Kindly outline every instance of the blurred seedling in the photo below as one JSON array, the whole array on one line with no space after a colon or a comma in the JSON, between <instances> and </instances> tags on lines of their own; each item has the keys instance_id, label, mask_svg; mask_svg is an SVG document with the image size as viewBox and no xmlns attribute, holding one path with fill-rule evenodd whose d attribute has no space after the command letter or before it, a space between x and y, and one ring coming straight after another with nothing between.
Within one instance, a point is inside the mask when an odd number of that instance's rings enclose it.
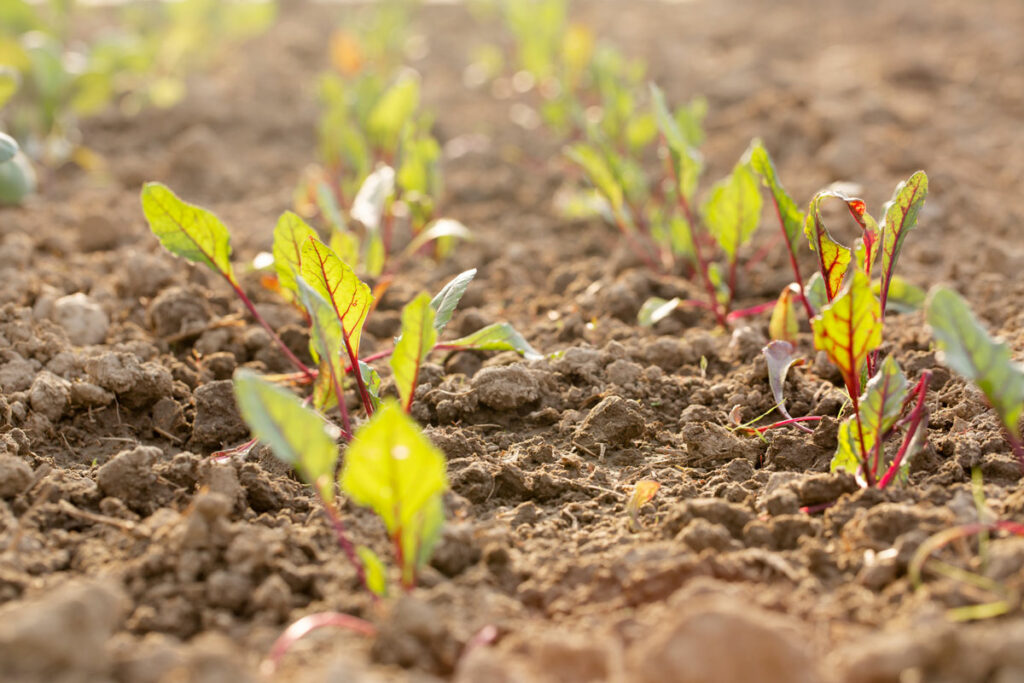
<instances>
[{"instance_id":1,"label":"blurred seedling","mask_svg":"<svg viewBox=\"0 0 1024 683\"><path fill-rule=\"evenodd\" d=\"M634 486L631 495L627 502L626 510L629 517L629 523L631 531L637 531L642 528L639 518L641 508L652 500L660 488L660 483L652 480L640 480Z\"/></svg>"},{"instance_id":2,"label":"blurred seedling","mask_svg":"<svg viewBox=\"0 0 1024 683\"><path fill-rule=\"evenodd\" d=\"M926 571L958 583L977 596L979 603L947 609L946 616L953 621L964 621L990 618L1006 614L1020 605L1021 597L1015 585L997 580L988 575L992 535L1002 533L1024 537L1024 525L1013 521L998 520L986 505L980 468L972 470L972 487L978 518L977 522L958 525L932 535L919 546L908 566L908 575L915 589L921 589L924 584L923 578ZM958 546L962 560L958 564L934 556L949 546ZM967 540L977 537L977 555L973 556Z\"/></svg>"}]
</instances>

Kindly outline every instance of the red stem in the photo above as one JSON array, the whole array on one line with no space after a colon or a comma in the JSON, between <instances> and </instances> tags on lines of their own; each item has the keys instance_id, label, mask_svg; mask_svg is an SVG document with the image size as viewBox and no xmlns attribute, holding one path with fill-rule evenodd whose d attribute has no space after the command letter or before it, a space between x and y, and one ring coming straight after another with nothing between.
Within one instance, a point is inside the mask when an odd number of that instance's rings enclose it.
<instances>
[{"instance_id":1,"label":"red stem","mask_svg":"<svg viewBox=\"0 0 1024 683\"><path fill-rule=\"evenodd\" d=\"M313 488L318 490L322 510L334 530L337 541L349 561L355 569L361 584L368 591L376 602L377 595L369 588L364 565L359 559L352 543L348 536L343 522L334 505L323 498L320 494L316 484Z\"/></svg>"},{"instance_id":2,"label":"red stem","mask_svg":"<svg viewBox=\"0 0 1024 683\"><path fill-rule=\"evenodd\" d=\"M763 433L772 429L790 425L796 426L809 432L813 431L802 427L799 423L814 421L819 421L824 418L820 416L803 416L801 417L791 418L762 427L753 430L759 433Z\"/></svg>"},{"instance_id":3,"label":"red stem","mask_svg":"<svg viewBox=\"0 0 1024 683\"><path fill-rule=\"evenodd\" d=\"M265 329L279 348L293 365L307 378L312 378L313 374L310 368L300 361L294 353L284 343L277 334L257 310L253 303L237 283L226 277L229 283L255 320Z\"/></svg>"},{"instance_id":4,"label":"red stem","mask_svg":"<svg viewBox=\"0 0 1024 683\"><path fill-rule=\"evenodd\" d=\"M878 488L883 489L891 482L898 472L904 458L926 414L925 401L931 371L924 371L915 390L918 395L917 402L910 416L910 424L900 448L882 479L878 483Z\"/></svg>"},{"instance_id":5,"label":"red stem","mask_svg":"<svg viewBox=\"0 0 1024 683\"><path fill-rule=\"evenodd\" d=\"M789 239L779 206L773 194L773 205L786 242L787 252L796 280L801 298L808 316L808 320L814 317L814 313L806 297L804 283L796 260L796 256Z\"/></svg>"},{"instance_id":6,"label":"red stem","mask_svg":"<svg viewBox=\"0 0 1024 683\"><path fill-rule=\"evenodd\" d=\"M377 630L374 625L362 619L346 614L334 612L326 612L306 616L292 623L278 638L272 646L267 658L261 665L261 673L267 676L273 675L276 671L280 661L296 642L315 630L325 627L334 627L349 630L370 637L376 636Z\"/></svg>"}]
</instances>

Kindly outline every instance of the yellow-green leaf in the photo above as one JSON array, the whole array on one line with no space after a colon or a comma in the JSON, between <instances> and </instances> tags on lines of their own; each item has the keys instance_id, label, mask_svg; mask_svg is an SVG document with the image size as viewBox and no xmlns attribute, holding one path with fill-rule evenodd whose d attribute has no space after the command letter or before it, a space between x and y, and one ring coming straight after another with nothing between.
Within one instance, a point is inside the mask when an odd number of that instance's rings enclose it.
<instances>
[{"instance_id":1,"label":"yellow-green leaf","mask_svg":"<svg viewBox=\"0 0 1024 683\"><path fill-rule=\"evenodd\" d=\"M821 275L824 281L827 298L830 302L836 297L843 283L852 258L851 250L834 240L824 224L820 211L820 204L823 199L834 195L826 191L818 194L812 199L805 218L804 231L810 243L811 248L817 253Z\"/></svg>"},{"instance_id":2,"label":"yellow-green leaf","mask_svg":"<svg viewBox=\"0 0 1024 683\"><path fill-rule=\"evenodd\" d=\"M735 261L739 248L749 241L758 227L762 205L762 201L756 178L750 169L749 165L741 163L736 166L729 177L715 185L704 208L705 218L709 231L727 255L730 261Z\"/></svg>"},{"instance_id":3,"label":"yellow-green leaf","mask_svg":"<svg viewBox=\"0 0 1024 683\"><path fill-rule=\"evenodd\" d=\"M855 271L853 279L843 291L812 320L815 348L825 351L833 363L840 369L851 398L859 395L860 377L861 371L868 354L881 344L882 333L881 314L879 303L872 293L869 278L863 271Z\"/></svg>"},{"instance_id":4,"label":"yellow-green leaf","mask_svg":"<svg viewBox=\"0 0 1024 683\"><path fill-rule=\"evenodd\" d=\"M591 146L581 143L568 148L566 152L567 156L585 171L589 180L611 205L612 211L616 214L622 210L624 195L621 184L614 174L611 167L600 151Z\"/></svg>"},{"instance_id":5,"label":"yellow-green leaf","mask_svg":"<svg viewBox=\"0 0 1024 683\"><path fill-rule=\"evenodd\" d=\"M1024 367L1012 361L1010 348L1006 343L994 340L984 329L962 297L950 288L938 287L931 292L926 307L928 321L941 352L940 361L978 386L995 410L1008 432L1016 437L1020 436L1019 425L1024 405Z\"/></svg>"},{"instance_id":6,"label":"yellow-green leaf","mask_svg":"<svg viewBox=\"0 0 1024 683\"><path fill-rule=\"evenodd\" d=\"M371 508L382 520L390 535L404 549L403 578L407 586L421 558L419 552L409 552L410 537L415 548L433 531L430 527L437 524L436 516L431 510L438 502L447 485L445 456L430 441L415 422L393 401L385 401L369 421L358 430L346 453L344 467L339 479L342 489L356 504Z\"/></svg>"},{"instance_id":7,"label":"yellow-green leaf","mask_svg":"<svg viewBox=\"0 0 1024 683\"><path fill-rule=\"evenodd\" d=\"M795 342L799 330L799 326L794 298L794 290L792 286L787 286L779 296L773 309L769 324L769 335L771 339Z\"/></svg>"},{"instance_id":8,"label":"yellow-green leaf","mask_svg":"<svg viewBox=\"0 0 1024 683\"><path fill-rule=\"evenodd\" d=\"M390 362L395 382L403 408L408 411L411 406L421 366L437 341L437 332L434 326L435 312L428 294L422 293L403 308L401 334L396 343Z\"/></svg>"},{"instance_id":9,"label":"yellow-green leaf","mask_svg":"<svg viewBox=\"0 0 1024 683\"><path fill-rule=\"evenodd\" d=\"M385 566L377 554L369 548L365 546L356 546L356 553L361 563L365 573L366 587L377 596L382 597L386 597L388 593L387 574Z\"/></svg>"},{"instance_id":10,"label":"yellow-green leaf","mask_svg":"<svg viewBox=\"0 0 1024 683\"><path fill-rule=\"evenodd\" d=\"M504 350L514 350L528 360L537 360L543 358L526 340L523 336L508 323L494 323L464 337L443 343L447 347L455 347L461 349L506 351Z\"/></svg>"},{"instance_id":11,"label":"yellow-green leaf","mask_svg":"<svg viewBox=\"0 0 1024 683\"><path fill-rule=\"evenodd\" d=\"M301 275L312 288L330 304L341 323L342 333L352 362L358 357L361 332L372 301L371 291L367 285L360 281L352 269L340 259L328 246L317 240L311 239L302 245L301 262Z\"/></svg>"},{"instance_id":12,"label":"yellow-green leaf","mask_svg":"<svg viewBox=\"0 0 1024 683\"><path fill-rule=\"evenodd\" d=\"M700 155L692 146L679 125L677 118L669 111L664 94L654 83L650 84L651 101L658 127L664 137L668 149L678 190L688 203L693 199L703 167Z\"/></svg>"},{"instance_id":13,"label":"yellow-green leaf","mask_svg":"<svg viewBox=\"0 0 1024 683\"><path fill-rule=\"evenodd\" d=\"M789 249L793 254L797 252L798 242L804 226L804 215L786 191L779 180L775 166L761 140L757 139L752 142L749 154L751 167L762 179L763 183L769 190L785 232Z\"/></svg>"},{"instance_id":14,"label":"yellow-green leaf","mask_svg":"<svg viewBox=\"0 0 1024 683\"><path fill-rule=\"evenodd\" d=\"M311 238L318 239L317 233L303 219L293 212L287 211L280 216L274 231L274 238L272 251L274 259L274 265L281 290L288 293L292 298L298 297L299 291L297 287L295 274L300 271L301 261L301 252L303 244Z\"/></svg>"},{"instance_id":15,"label":"yellow-green leaf","mask_svg":"<svg viewBox=\"0 0 1024 683\"><path fill-rule=\"evenodd\" d=\"M849 418L841 425L837 451L832 464L832 470L845 469L851 473L870 472L870 481L874 482L883 453L883 438L899 418L908 390L907 380L897 362L890 355L883 362L877 373L867 384L864 394L859 401L859 413ZM850 469L851 461L857 464Z\"/></svg>"},{"instance_id":16,"label":"yellow-green leaf","mask_svg":"<svg viewBox=\"0 0 1024 683\"><path fill-rule=\"evenodd\" d=\"M144 186L141 197L143 211L152 231L168 251L190 261L206 265L233 284L237 284L230 259L231 252L229 231L216 215L206 209L183 201L162 183L149 182Z\"/></svg>"},{"instance_id":17,"label":"yellow-green leaf","mask_svg":"<svg viewBox=\"0 0 1024 683\"><path fill-rule=\"evenodd\" d=\"M885 207L885 215L881 229L882 233L882 272L881 299L884 311L897 260L907 235L916 226L919 213L925 201L928 191L928 176L922 171L918 171L897 187L891 200Z\"/></svg>"},{"instance_id":18,"label":"yellow-green leaf","mask_svg":"<svg viewBox=\"0 0 1024 683\"><path fill-rule=\"evenodd\" d=\"M311 318L310 349L312 357L319 363L320 369L314 389L314 406L319 410L323 410L330 406L339 393L346 371L346 366L340 355L344 348L344 339L341 324L332 306L301 277L297 275L295 282L300 301Z\"/></svg>"},{"instance_id":19,"label":"yellow-green leaf","mask_svg":"<svg viewBox=\"0 0 1024 683\"><path fill-rule=\"evenodd\" d=\"M317 487L326 502L332 501L334 471L338 456L338 449L334 438L327 431L328 425L320 415L303 405L299 398L285 389L262 379L248 370L240 369L234 375L234 393L241 414L255 437L269 446L276 457L295 468L306 482Z\"/></svg>"},{"instance_id":20,"label":"yellow-green leaf","mask_svg":"<svg viewBox=\"0 0 1024 683\"><path fill-rule=\"evenodd\" d=\"M418 80L413 76L403 76L383 94L370 113L367 123L368 133L375 144L384 151L393 152L398 146L403 129L410 119L419 104L420 92Z\"/></svg>"}]
</instances>

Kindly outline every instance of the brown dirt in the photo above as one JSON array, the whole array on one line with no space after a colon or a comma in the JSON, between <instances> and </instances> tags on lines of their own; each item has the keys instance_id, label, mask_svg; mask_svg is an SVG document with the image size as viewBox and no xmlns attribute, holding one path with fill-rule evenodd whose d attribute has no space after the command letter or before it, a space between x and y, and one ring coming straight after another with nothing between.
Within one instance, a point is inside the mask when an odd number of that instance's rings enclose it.
<instances>
[{"instance_id":1,"label":"brown dirt","mask_svg":"<svg viewBox=\"0 0 1024 683\"><path fill-rule=\"evenodd\" d=\"M449 528L421 588L377 608L363 592L306 490L263 450L232 464L212 464L209 452L245 438L225 381L237 365L285 371L286 364L219 281L164 254L146 228L136 197L142 180L160 180L219 213L232 228L240 261L269 246L271 226L314 151L313 73L321 66L327 34L344 10L289 4L277 26L211 75L197 78L183 106L127 120L113 113L88 123L85 137L109 164L102 179L67 168L51 175L26 207L0 211L0 663L8 681L243 681L256 679L258 662L285 625L304 614L337 609L378 623L376 640L327 629L304 641L286 660L279 680L990 682L1024 681L1024 617L1017 603L1005 617L969 625L949 623L943 611L978 599L965 585L935 577L915 593L906 575L908 559L930 533L977 518L969 486L971 467L980 466L990 507L1008 519L1024 519L1020 473L980 396L938 365L919 314L889 318L889 347L912 375L934 369L928 444L906 488L859 492L850 477L827 475L836 424L827 419L813 435L776 432L764 443L725 429L735 404L748 419L772 406L760 352L766 321L729 337L698 312L679 312L649 331L633 323L645 297L687 295L688 281L656 278L632 262L605 225L559 219L551 201L568 176L557 141L509 122L510 101L460 86L469 46L458 37L488 35L461 6L428 6L417 24L431 50L418 67L448 155L446 213L470 225L478 237L449 263L415 267L387 293L366 347L387 345L401 304L422 286L432 290L465 267L481 269L451 327L459 332L508 319L542 352L565 351L558 359L520 363L514 357L456 354L427 371L415 414L450 460ZM927 208L904 254L902 272L917 284L952 283L967 295L982 318L1024 354L1020 177L1024 176L1020 122L1024 109L1024 6L1014 0L975 4L951 1L590 3L583 17L626 51L646 58L674 101L702 92L709 98L709 178L723 174L755 134L767 141L789 190L802 202L832 180L856 180L877 210L898 180L921 167L933 178ZM836 378L818 361L793 371L786 388L794 414L838 414ZM778 253L745 277L744 299L754 304L776 294L789 276ZM306 346L297 317L249 277L244 283L298 353ZM1019 592L1024 543L997 539L986 572ZM663 484L632 533L624 509L631 484L647 477ZM345 508L356 538L387 553L381 527L369 514ZM466 646L487 626L497 627L496 645ZM838 498L839 504L814 517L798 510ZM93 302L61 298L83 291Z\"/></svg>"}]
</instances>

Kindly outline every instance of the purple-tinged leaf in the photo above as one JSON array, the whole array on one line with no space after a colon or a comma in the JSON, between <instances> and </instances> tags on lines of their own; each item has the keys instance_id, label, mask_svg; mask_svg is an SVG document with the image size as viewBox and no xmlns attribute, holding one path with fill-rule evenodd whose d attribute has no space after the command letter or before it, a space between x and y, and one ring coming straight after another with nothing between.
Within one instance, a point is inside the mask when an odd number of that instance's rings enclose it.
<instances>
[{"instance_id":1,"label":"purple-tinged leaf","mask_svg":"<svg viewBox=\"0 0 1024 683\"><path fill-rule=\"evenodd\" d=\"M783 395L785 380L789 370L793 365L802 363L802 359L797 355L793 344L783 340L774 340L764 347L763 352L767 366L770 387L778 410L788 421L793 419L785 407L785 400ZM796 427L808 433L813 431L797 423L793 423Z\"/></svg>"}]
</instances>

